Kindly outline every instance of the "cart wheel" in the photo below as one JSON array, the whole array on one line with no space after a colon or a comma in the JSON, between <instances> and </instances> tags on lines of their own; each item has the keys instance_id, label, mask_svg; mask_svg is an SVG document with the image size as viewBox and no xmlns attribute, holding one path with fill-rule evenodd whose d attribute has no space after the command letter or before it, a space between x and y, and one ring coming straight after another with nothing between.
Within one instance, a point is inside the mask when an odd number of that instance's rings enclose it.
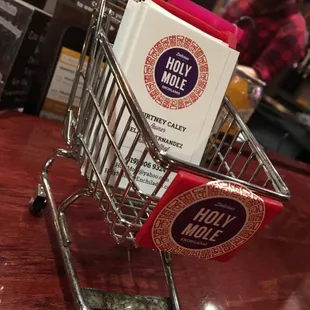
<instances>
[{"instance_id":1,"label":"cart wheel","mask_svg":"<svg viewBox=\"0 0 310 310\"><path fill-rule=\"evenodd\" d=\"M40 215L42 210L47 206L46 199L47 198L43 197L37 196L36 198L32 197L29 203L29 210L30 214L34 216L38 216Z\"/></svg>"}]
</instances>

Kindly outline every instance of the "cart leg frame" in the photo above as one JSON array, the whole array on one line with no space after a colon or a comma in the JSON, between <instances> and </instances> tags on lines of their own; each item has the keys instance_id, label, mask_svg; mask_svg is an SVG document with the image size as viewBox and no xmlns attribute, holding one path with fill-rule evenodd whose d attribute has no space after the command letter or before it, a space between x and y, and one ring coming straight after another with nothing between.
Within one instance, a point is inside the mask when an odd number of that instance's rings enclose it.
<instances>
[{"instance_id":1,"label":"cart leg frame","mask_svg":"<svg viewBox=\"0 0 310 310\"><path fill-rule=\"evenodd\" d=\"M51 209L54 228L64 264L73 299L74 299L74 305L77 310L92 310L96 309L107 310L126 310L128 305L136 306L136 309L155 310L181 310L177 294L173 276L171 262L172 264L171 254L160 252L167 283L169 288L170 298L164 298L147 296L129 295L105 292L96 289L84 288L81 287L79 281L74 265L70 249L71 240L66 219L66 210L76 202L80 197L87 196L92 196L92 191L88 188L83 188L72 194L57 207L48 176L49 170L54 162L58 157L63 158L74 159L73 152L65 149L56 149L47 161L41 174L41 178L42 184L38 185L35 197L31 199L30 205L39 199ZM41 209L46 207L42 205Z\"/></svg>"},{"instance_id":2,"label":"cart leg frame","mask_svg":"<svg viewBox=\"0 0 310 310\"><path fill-rule=\"evenodd\" d=\"M86 304L83 296L82 289L80 285L78 280L76 271L73 265L72 259L71 252L66 242L63 237L63 231L62 226L59 220L59 214L54 197L50 184L48 176L48 172L55 160L59 157L72 158L72 152L64 149L57 149L47 161L41 174L41 179L45 192L47 203L51 209L52 213L53 222L61 252L63 260L69 281L70 286L72 293L74 297L74 301L76 309L85 310L92 310ZM68 198L65 202L68 202ZM73 200L76 201L77 199Z\"/></svg>"}]
</instances>

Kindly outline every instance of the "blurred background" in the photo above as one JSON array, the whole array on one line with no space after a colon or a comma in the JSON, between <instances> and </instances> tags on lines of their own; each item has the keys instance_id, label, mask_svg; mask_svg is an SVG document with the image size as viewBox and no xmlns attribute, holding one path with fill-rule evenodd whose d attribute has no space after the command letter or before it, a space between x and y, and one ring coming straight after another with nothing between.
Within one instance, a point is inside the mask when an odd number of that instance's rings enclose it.
<instances>
[{"instance_id":1,"label":"blurred background","mask_svg":"<svg viewBox=\"0 0 310 310\"><path fill-rule=\"evenodd\" d=\"M231 101L243 116L249 127L259 142L265 149L299 161L310 163L310 52L308 39L310 26L310 1L288 0L252 0L248 1L238 0L194 0L197 4L224 17L246 31L244 39L238 46L240 53L240 63L228 91ZM91 13L96 2L92 0L29 0L24 2L17 1L21 6L27 2L35 13L31 23L23 25L24 33L35 33L38 40L22 40L18 43L15 38L0 27L0 34L5 40L2 50L8 49L13 52L0 56L0 110L9 109L20 109L26 113L61 121L66 109L75 69L81 50ZM108 5L112 10L116 20L120 21L126 5L126 0L109 0ZM119 24L113 23L111 37L112 44ZM281 38L266 36L270 27L275 36L281 30ZM13 21L13 17L0 8L0 15ZM22 23L21 7L18 21ZM20 67L25 68L25 60L28 66L22 73ZM256 55L254 51L258 50L260 54ZM12 49L8 42L12 42Z\"/></svg>"}]
</instances>

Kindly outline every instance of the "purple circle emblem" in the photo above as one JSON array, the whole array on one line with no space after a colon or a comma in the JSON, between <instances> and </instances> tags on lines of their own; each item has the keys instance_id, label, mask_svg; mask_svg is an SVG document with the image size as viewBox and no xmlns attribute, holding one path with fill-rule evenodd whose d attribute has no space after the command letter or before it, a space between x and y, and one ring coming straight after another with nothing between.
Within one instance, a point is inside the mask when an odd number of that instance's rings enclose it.
<instances>
[{"instance_id":1,"label":"purple circle emblem","mask_svg":"<svg viewBox=\"0 0 310 310\"><path fill-rule=\"evenodd\" d=\"M173 110L178 110L187 108L191 106L201 98L205 91L208 83L209 75L209 68L206 54L204 52L197 42L187 37L179 35L172 35L163 38L154 44L147 54L144 65L144 81L146 90L154 102L165 108Z\"/></svg>"},{"instance_id":2,"label":"purple circle emblem","mask_svg":"<svg viewBox=\"0 0 310 310\"><path fill-rule=\"evenodd\" d=\"M188 51L182 48L171 48L162 53L158 59L155 65L155 79L158 89L166 96L172 98L181 98L187 96L195 87L197 83L198 79L198 72L199 72L197 63L193 55Z\"/></svg>"},{"instance_id":3,"label":"purple circle emblem","mask_svg":"<svg viewBox=\"0 0 310 310\"><path fill-rule=\"evenodd\" d=\"M184 210L176 217L171 227L171 235L175 242L184 248L198 250L206 249L214 247L224 243L231 239L239 233L245 225L247 218L247 212L244 206L239 202L230 198L219 197L217 198L211 198L195 203Z\"/></svg>"}]
</instances>

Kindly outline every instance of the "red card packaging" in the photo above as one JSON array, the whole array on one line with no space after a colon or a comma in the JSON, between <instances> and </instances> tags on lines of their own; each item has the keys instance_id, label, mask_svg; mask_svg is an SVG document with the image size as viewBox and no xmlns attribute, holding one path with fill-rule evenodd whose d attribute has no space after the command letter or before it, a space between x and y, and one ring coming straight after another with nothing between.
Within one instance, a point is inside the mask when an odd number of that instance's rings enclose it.
<instances>
[{"instance_id":1,"label":"red card packaging","mask_svg":"<svg viewBox=\"0 0 310 310\"><path fill-rule=\"evenodd\" d=\"M243 30L236 25L231 23L223 18L219 15L212 12L208 10L202 6L190 0L168 0L169 3L184 11L194 16L198 19L202 21L207 23L217 29L223 32L228 32L233 34L237 37L238 43L242 38L243 34Z\"/></svg>"},{"instance_id":2,"label":"red card packaging","mask_svg":"<svg viewBox=\"0 0 310 310\"><path fill-rule=\"evenodd\" d=\"M266 197L260 197L244 186L234 182L220 181L213 181L186 173L180 172L175 178L136 237L137 244L142 247L150 248L177 254L204 259L214 259L220 261L226 261L232 258L260 229L266 225L283 209L283 205L279 202Z\"/></svg>"},{"instance_id":3,"label":"red card packaging","mask_svg":"<svg viewBox=\"0 0 310 310\"><path fill-rule=\"evenodd\" d=\"M228 44L230 48L236 49L237 41L237 37L233 33L226 31L221 31L215 28L208 23L199 19L185 11L180 9L174 5L170 3L166 2L162 0L151 0L155 3L160 6L167 11L175 16L197 28L202 31Z\"/></svg>"}]
</instances>

